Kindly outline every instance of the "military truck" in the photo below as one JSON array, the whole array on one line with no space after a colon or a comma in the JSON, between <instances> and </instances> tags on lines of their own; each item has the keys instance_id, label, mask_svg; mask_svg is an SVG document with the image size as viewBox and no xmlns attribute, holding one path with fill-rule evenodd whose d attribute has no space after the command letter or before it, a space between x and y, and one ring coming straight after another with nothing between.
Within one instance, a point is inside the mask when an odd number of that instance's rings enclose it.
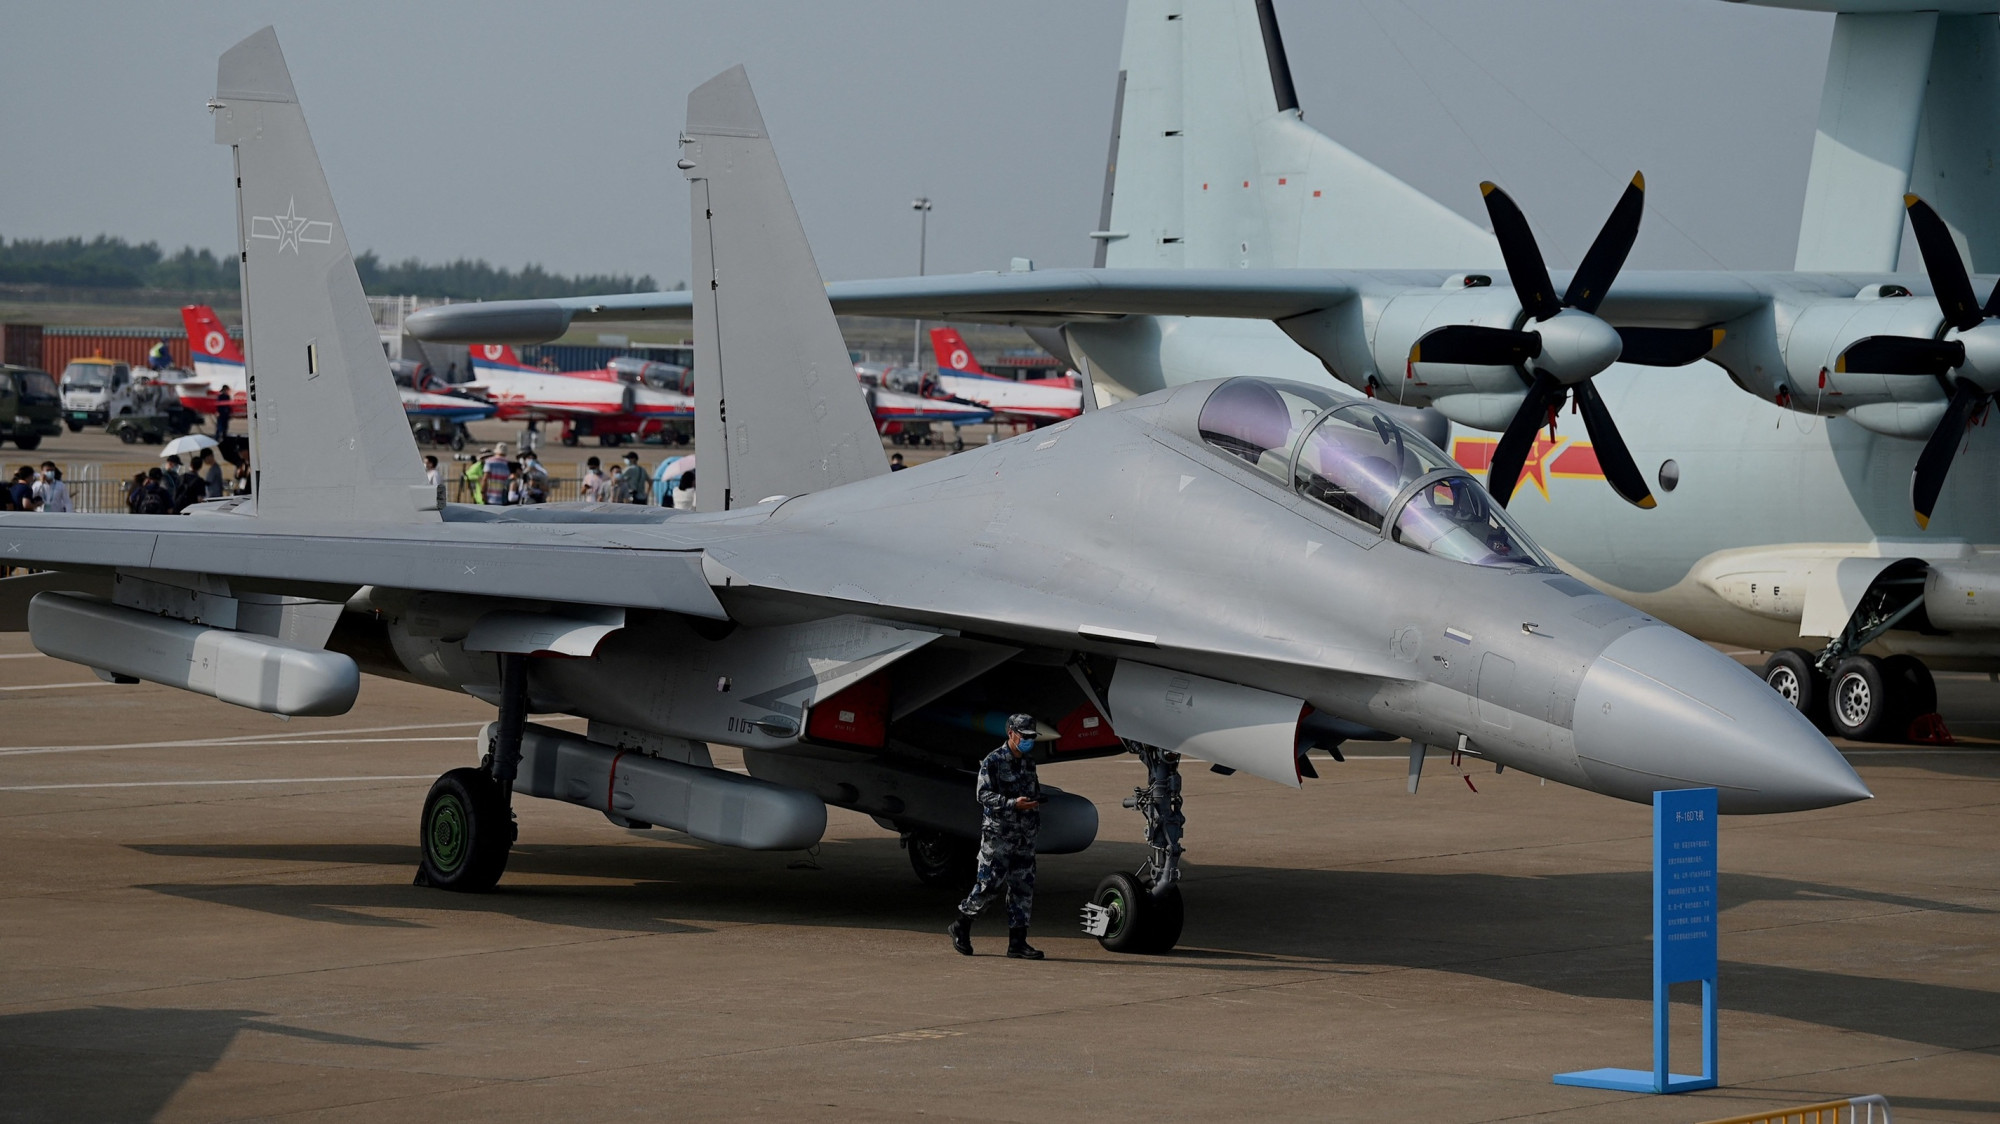
<instances>
[{"instance_id":1,"label":"military truck","mask_svg":"<svg viewBox=\"0 0 2000 1124\"><path fill-rule=\"evenodd\" d=\"M38 369L8 365L0 367L0 439L11 439L22 451L38 448L43 437L59 435L63 427L62 407L55 380L46 372Z\"/></svg>"}]
</instances>

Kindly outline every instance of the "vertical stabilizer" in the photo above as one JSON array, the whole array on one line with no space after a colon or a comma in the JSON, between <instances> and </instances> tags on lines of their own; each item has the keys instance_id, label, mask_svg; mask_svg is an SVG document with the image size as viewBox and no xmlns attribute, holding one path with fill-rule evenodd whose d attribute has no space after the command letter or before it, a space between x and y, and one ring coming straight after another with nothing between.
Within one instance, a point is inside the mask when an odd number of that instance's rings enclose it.
<instances>
[{"instance_id":1,"label":"vertical stabilizer","mask_svg":"<svg viewBox=\"0 0 2000 1124\"><path fill-rule=\"evenodd\" d=\"M438 520L439 491L426 484L414 441L273 28L266 27L221 56L214 102L216 143L231 145L235 157L249 408L258 516L403 522Z\"/></svg>"},{"instance_id":2,"label":"vertical stabilizer","mask_svg":"<svg viewBox=\"0 0 2000 1124\"><path fill-rule=\"evenodd\" d=\"M705 511L752 505L765 498L821 490L888 472L887 462L745 71L739 65L691 92L680 164L691 186L697 443L704 455L697 495Z\"/></svg>"},{"instance_id":3,"label":"vertical stabilizer","mask_svg":"<svg viewBox=\"0 0 2000 1124\"><path fill-rule=\"evenodd\" d=\"M1893 271L1903 238L1903 195L1908 186L1938 18L1936 11L1837 15L1829 54L1794 267L1802 271Z\"/></svg>"},{"instance_id":4,"label":"vertical stabilizer","mask_svg":"<svg viewBox=\"0 0 2000 1124\"><path fill-rule=\"evenodd\" d=\"M2000 272L2000 172L1994 164L2000 153L2000 18L1991 13L1939 16L1909 189L1930 203L1951 228L1974 272Z\"/></svg>"},{"instance_id":5,"label":"vertical stabilizer","mask_svg":"<svg viewBox=\"0 0 2000 1124\"><path fill-rule=\"evenodd\" d=\"M1271 0L1129 0L1112 165L1106 193L1108 218L1094 235L1105 248L1099 262L1110 267L1265 268L1460 268L1502 264L1491 234L1303 123Z\"/></svg>"}]
</instances>

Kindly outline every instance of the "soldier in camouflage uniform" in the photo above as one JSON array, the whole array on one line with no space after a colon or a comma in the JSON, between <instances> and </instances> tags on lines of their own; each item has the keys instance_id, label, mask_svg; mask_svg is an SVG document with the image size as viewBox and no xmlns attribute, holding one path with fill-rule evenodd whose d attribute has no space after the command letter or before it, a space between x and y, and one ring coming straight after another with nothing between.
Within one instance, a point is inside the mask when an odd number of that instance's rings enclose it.
<instances>
[{"instance_id":1,"label":"soldier in camouflage uniform","mask_svg":"<svg viewBox=\"0 0 2000 1124\"><path fill-rule=\"evenodd\" d=\"M1035 878L1035 847L1040 821L1040 788L1031 752L1036 732L1033 717L1017 713L1008 719L1006 742L983 759L978 771L976 797L982 809L982 826L976 884L959 907L960 915L948 929L956 951L969 956L974 953L970 940L971 921L1005 889L1010 938L1007 957L1042 960L1044 954L1028 945L1025 937L1030 920Z\"/></svg>"}]
</instances>

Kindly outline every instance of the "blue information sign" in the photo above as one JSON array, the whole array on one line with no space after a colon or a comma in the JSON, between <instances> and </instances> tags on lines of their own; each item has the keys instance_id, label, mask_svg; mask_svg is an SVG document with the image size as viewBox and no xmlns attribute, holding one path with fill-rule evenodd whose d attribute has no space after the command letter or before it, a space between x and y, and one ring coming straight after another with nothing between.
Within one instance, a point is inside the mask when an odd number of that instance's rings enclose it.
<instances>
[{"instance_id":1,"label":"blue information sign","mask_svg":"<svg viewBox=\"0 0 2000 1124\"><path fill-rule=\"evenodd\" d=\"M1641 1092L1670 1093L1717 1087L1718 1034L1715 993L1718 970L1717 935L1718 914L1717 795L1714 788L1657 791L1654 795L1654 1065L1651 1071L1609 1068L1558 1074L1552 1079L1558 1084ZM1669 1068L1669 984L1701 981L1703 1012L1703 1064L1700 1076L1673 1074Z\"/></svg>"}]
</instances>

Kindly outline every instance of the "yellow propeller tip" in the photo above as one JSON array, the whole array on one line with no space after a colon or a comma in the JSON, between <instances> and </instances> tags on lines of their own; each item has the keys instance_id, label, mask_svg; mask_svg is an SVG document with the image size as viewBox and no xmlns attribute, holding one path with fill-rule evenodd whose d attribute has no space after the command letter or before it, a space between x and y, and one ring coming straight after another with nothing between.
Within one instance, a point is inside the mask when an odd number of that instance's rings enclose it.
<instances>
[{"instance_id":1,"label":"yellow propeller tip","mask_svg":"<svg viewBox=\"0 0 2000 1124\"><path fill-rule=\"evenodd\" d=\"M1833 368L1834 373L1847 373L1847 356L1844 354L1837 358Z\"/></svg>"},{"instance_id":2,"label":"yellow propeller tip","mask_svg":"<svg viewBox=\"0 0 2000 1124\"><path fill-rule=\"evenodd\" d=\"M1904 195L1903 200L1907 209L1923 201L1918 195L1912 193Z\"/></svg>"},{"instance_id":3,"label":"yellow propeller tip","mask_svg":"<svg viewBox=\"0 0 2000 1124\"><path fill-rule=\"evenodd\" d=\"M1636 506L1643 510L1651 510L1657 507L1657 500L1653 495L1649 494L1637 502Z\"/></svg>"},{"instance_id":4,"label":"yellow propeller tip","mask_svg":"<svg viewBox=\"0 0 2000 1124\"><path fill-rule=\"evenodd\" d=\"M1497 184L1491 181L1483 181L1479 184L1482 196L1489 195L1498 189Z\"/></svg>"},{"instance_id":5,"label":"yellow propeller tip","mask_svg":"<svg viewBox=\"0 0 2000 1124\"><path fill-rule=\"evenodd\" d=\"M1920 511L1914 513L1915 520L1920 529L1927 529L1931 517Z\"/></svg>"},{"instance_id":6,"label":"yellow propeller tip","mask_svg":"<svg viewBox=\"0 0 2000 1124\"><path fill-rule=\"evenodd\" d=\"M1727 335L1727 330L1723 328L1712 329L1711 342L1711 349L1718 347Z\"/></svg>"},{"instance_id":7,"label":"yellow propeller tip","mask_svg":"<svg viewBox=\"0 0 2000 1124\"><path fill-rule=\"evenodd\" d=\"M1643 172L1636 172L1631 182L1633 186L1643 191L1646 187Z\"/></svg>"},{"instance_id":8,"label":"yellow propeller tip","mask_svg":"<svg viewBox=\"0 0 2000 1124\"><path fill-rule=\"evenodd\" d=\"M1413 345L1408 357L1408 361L1413 364L1421 361L1420 349L1420 345Z\"/></svg>"}]
</instances>

